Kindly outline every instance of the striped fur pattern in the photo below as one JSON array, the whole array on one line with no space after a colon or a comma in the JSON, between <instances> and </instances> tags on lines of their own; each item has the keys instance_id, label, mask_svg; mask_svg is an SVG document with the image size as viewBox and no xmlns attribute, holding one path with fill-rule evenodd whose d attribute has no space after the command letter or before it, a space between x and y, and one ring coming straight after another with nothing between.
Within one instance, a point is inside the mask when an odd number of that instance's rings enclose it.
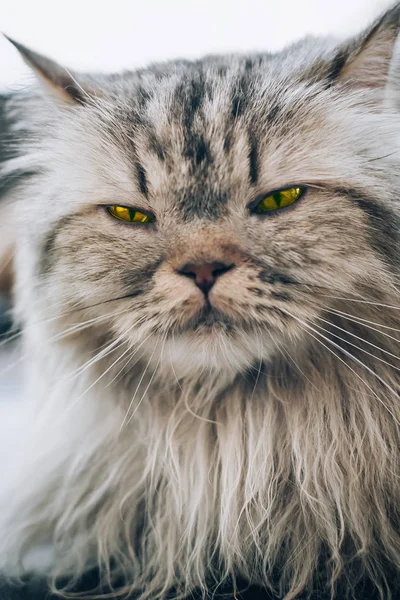
<instances>
[{"instance_id":1,"label":"striped fur pattern","mask_svg":"<svg viewBox=\"0 0 400 600\"><path fill-rule=\"evenodd\" d=\"M343 45L331 40L307 39L275 55L225 56L156 65L133 73L80 79L20 45L20 51L52 88L21 95L9 104L28 133L19 155L7 161L2 173L33 172L13 196L18 233L15 298L28 363L25 444L9 473L0 500L0 565L3 572L19 574L38 569L37 550L52 548L42 567L58 588L60 576L76 577L97 565L114 597L183 598L196 589L212 591L236 577L274 589L284 600L293 600L319 587L333 598L355 597L358 581L369 580L378 599L390 598L390 578L399 573L400 559L399 248L400 131L393 50L398 31L400 8L398 4L362 36ZM300 184L308 190L297 204L266 216L252 214L248 207L269 191ZM228 264L231 268L216 280L207 300L193 282L181 273L182 265L199 261ZM130 226L111 219L104 207L108 204L128 205L155 213L157 222L149 227ZM108 597L99 589L89 597Z\"/></svg>"}]
</instances>

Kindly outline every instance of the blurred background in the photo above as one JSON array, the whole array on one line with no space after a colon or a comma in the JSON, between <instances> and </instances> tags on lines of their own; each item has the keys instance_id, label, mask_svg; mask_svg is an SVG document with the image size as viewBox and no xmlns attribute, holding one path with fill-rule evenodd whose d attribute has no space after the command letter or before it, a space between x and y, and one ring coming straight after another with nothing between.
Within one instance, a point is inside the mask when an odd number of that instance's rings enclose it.
<instances>
[{"instance_id":1,"label":"blurred background","mask_svg":"<svg viewBox=\"0 0 400 600\"><path fill-rule=\"evenodd\" d=\"M142 0L91 1L87 0L60 2L47 0L13 0L13 2L3 2L0 11L0 30L16 40L75 69L109 71L134 68L155 60L184 57L195 57L207 53L260 50L277 50L290 42L307 34L330 34L346 36L361 29L378 14L392 4L394 0ZM0 89L11 90L29 84L31 76L14 49L4 38L0 40Z\"/></svg>"},{"instance_id":2,"label":"blurred background","mask_svg":"<svg viewBox=\"0 0 400 600\"><path fill-rule=\"evenodd\" d=\"M112 71L140 67L150 62L182 57L193 58L208 53L238 52L268 50L274 51L307 34L347 36L360 31L378 15L392 4L392 0L157 0L106 1L70 0L66 2L38 0L16 0L2 3L0 10L0 30L9 36L73 69L93 71ZM18 336L12 341L9 314L11 301L13 228L11 219L7 218L9 190L14 182L2 180L0 175L0 420L2 431L11 431L11 421L18 418L16 398L21 385L22 361L18 354ZM0 37L0 165L10 147L8 126L4 106L7 96L32 84L33 76L23 62L15 49L4 37Z\"/></svg>"}]
</instances>

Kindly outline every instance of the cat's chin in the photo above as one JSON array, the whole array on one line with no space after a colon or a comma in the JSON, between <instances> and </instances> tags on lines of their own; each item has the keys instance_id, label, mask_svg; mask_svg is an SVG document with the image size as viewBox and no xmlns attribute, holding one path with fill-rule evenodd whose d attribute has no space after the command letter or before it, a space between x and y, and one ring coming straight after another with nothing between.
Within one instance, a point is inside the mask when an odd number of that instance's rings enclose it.
<instances>
[{"instance_id":1,"label":"cat's chin","mask_svg":"<svg viewBox=\"0 0 400 600\"><path fill-rule=\"evenodd\" d=\"M252 367L255 363L259 364L261 360L267 360L275 351L274 345L260 347L260 343L252 334L240 333L233 336L220 331L216 332L205 331L203 332L184 332L166 341L159 359L163 367L173 369L177 377L197 376L208 372L223 377L230 378Z\"/></svg>"}]
</instances>

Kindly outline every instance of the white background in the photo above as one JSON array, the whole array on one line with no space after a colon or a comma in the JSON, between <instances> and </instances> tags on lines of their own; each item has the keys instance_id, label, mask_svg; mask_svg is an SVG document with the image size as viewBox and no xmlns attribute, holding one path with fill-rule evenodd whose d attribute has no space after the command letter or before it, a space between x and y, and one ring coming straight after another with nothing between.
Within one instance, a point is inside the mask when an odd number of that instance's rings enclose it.
<instances>
[{"instance_id":1,"label":"white background","mask_svg":"<svg viewBox=\"0 0 400 600\"><path fill-rule=\"evenodd\" d=\"M24 44L55 59L73 69L110 71L144 65L150 61L181 57L193 57L212 52L256 50L274 50L309 33L328 33L343 36L359 31L382 11L392 4L393 0L127 0L65 0L1 0L0 17L0 30ZM0 41L0 88L16 89L31 82L31 75L12 46L3 37Z\"/></svg>"}]
</instances>

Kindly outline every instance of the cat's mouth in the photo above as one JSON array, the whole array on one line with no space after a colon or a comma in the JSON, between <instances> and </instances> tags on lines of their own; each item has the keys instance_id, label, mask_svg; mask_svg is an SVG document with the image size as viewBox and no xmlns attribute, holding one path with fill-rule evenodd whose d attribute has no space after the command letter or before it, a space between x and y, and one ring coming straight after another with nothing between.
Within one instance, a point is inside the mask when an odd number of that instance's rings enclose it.
<instances>
[{"instance_id":1,"label":"cat's mouth","mask_svg":"<svg viewBox=\"0 0 400 600\"><path fill-rule=\"evenodd\" d=\"M232 320L220 311L214 308L208 301L205 306L188 321L182 329L181 332L194 331L198 332L201 331L205 331L209 332L222 329L226 331L232 330L233 326Z\"/></svg>"},{"instance_id":2,"label":"cat's mouth","mask_svg":"<svg viewBox=\"0 0 400 600\"><path fill-rule=\"evenodd\" d=\"M188 321L177 330L171 331L164 341L157 360L166 361L167 367L173 366L174 372L180 376L191 376L199 372L208 371L231 377L250 367L255 360L260 360L260 351L262 350L264 356L270 356L272 346L269 342L261 349L260 346L249 327L244 328L238 323L208 303Z\"/></svg>"}]
</instances>

